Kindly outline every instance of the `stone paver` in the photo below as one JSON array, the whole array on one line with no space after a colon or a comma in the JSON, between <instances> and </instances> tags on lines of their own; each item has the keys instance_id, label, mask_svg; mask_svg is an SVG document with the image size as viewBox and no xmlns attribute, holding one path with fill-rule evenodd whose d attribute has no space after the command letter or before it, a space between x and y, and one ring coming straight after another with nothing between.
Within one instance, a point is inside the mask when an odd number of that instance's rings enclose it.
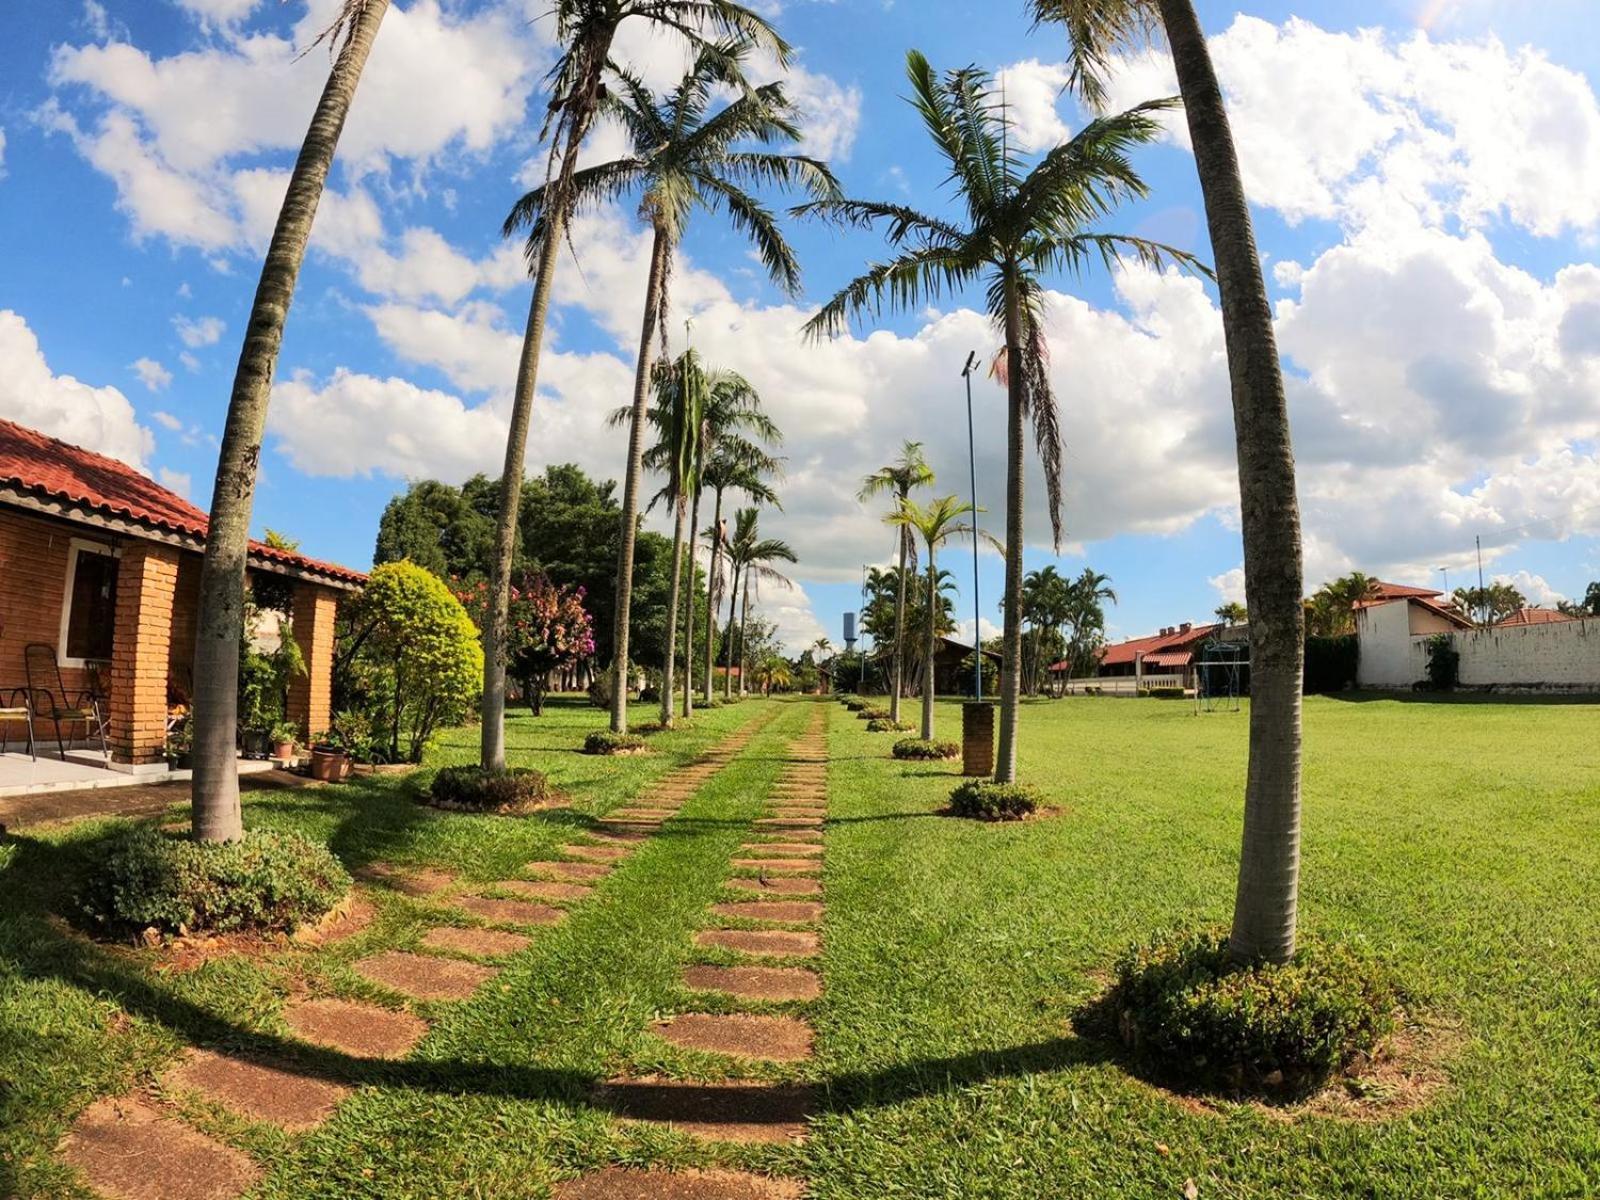
<instances>
[{"instance_id":1,"label":"stone paver","mask_svg":"<svg viewBox=\"0 0 1600 1200\"><path fill-rule=\"evenodd\" d=\"M365 978L396 991L422 1000L454 1000L467 998L482 984L498 973L496 969L477 964L402 951L386 951L355 962L354 970Z\"/></svg>"},{"instance_id":2,"label":"stone paver","mask_svg":"<svg viewBox=\"0 0 1600 1200\"><path fill-rule=\"evenodd\" d=\"M781 1001L809 1001L822 995L821 979L815 972L801 968L778 967L697 965L686 968L683 975L685 986L697 990L724 992L743 999Z\"/></svg>"},{"instance_id":3,"label":"stone paver","mask_svg":"<svg viewBox=\"0 0 1600 1200\"><path fill-rule=\"evenodd\" d=\"M414 898L421 898L437 894L456 882L457 876L453 873L442 869L405 867L384 863L374 863L358 870L355 875L362 880L380 885Z\"/></svg>"},{"instance_id":4,"label":"stone paver","mask_svg":"<svg viewBox=\"0 0 1600 1200\"><path fill-rule=\"evenodd\" d=\"M490 890L509 893L526 898L550 901L572 901L581 900L592 894L593 888L584 884L560 881L505 880L487 885Z\"/></svg>"},{"instance_id":5,"label":"stone paver","mask_svg":"<svg viewBox=\"0 0 1600 1200\"><path fill-rule=\"evenodd\" d=\"M340 1084L280 1066L204 1050L194 1050L166 1078L165 1083L197 1092L249 1119L271 1123L290 1130L306 1130L322 1123L352 1090Z\"/></svg>"},{"instance_id":6,"label":"stone paver","mask_svg":"<svg viewBox=\"0 0 1600 1200\"><path fill-rule=\"evenodd\" d=\"M61 1159L81 1172L93 1188L111 1200L229 1200L253 1186L261 1172L248 1156L164 1114L136 1097L103 1098L86 1109L73 1125L60 1146Z\"/></svg>"},{"instance_id":7,"label":"stone paver","mask_svg":"<svg viewBox=\"0 0 1600 1200\"><path fill-rule=\"evenodd\" d=\"M737 877L727 880L727 886L737 891L767 896L813 896L822 894L821 881L813 878L799 877L790 875L759 878Z\"/></svg>"},{"instance_id":8,"label":"stone paver","mask_svg":"<svg viewBox=\"0 0 1600 1200\"><path fill-rule=\"evenodd\" d=\"M302 1040L355 1057L390 1059L404 1057L427 1032L427 1024L413 1015L349 1001L327 998L305 1000L289 1004L283 1017L293 1033Z\"/></svg>"},{"instance_id":9,"label":"stone paver","mask_svg":"<svg viewBox=\"0 0 1600 1200\"><path fill-rule=\"evenodd\" d=\"M781 842L750 842L741 845L740 850L756 857L806 859L820 857L824 851L822 845Z\"/></svg>"},{"instance_id":10,"label":"stone paver","mask_svg":"<svg viewBox=\"0 0 1600 1200\"><path fill-rule=\"evenodd\" d=\"M561 848L560 852L571 858L594 862L615 862L627 858L632 852L631 848L625 846L569 844Z\"/></svg>"},{"instance_id":11,"label":"stone paver","mask_svg":"<svg viewBox=\"0 0 1600 1200\"><path fill-rule=\"evenodd\" d=\"M531 944L531 939L523 935L503 930L441 926L428 931L421 940L422 945L429 948L486 957L500 957L518 952Z\"/></svg>"},{"instance_id":12,"label":"stone paver","mask_svg":"<svg viewBox=\"0 0 1600 1200\"><path fill-rule=\"evenodd\" d=\"M760 871L777 874L800 875L815 875L821 870L821 863L815 858L765 858L751 857L731 860L731 865L735 868Z\"/></svg>"},{"instance_id":13,"label":"stone paver","mask_svg":"<svg viewBox=\"0 0 1600 1200\"><path fill-rule=\"evenodd\" d=\"M525 865L528 871L553 878L571 881L594 881L602 879L609 875L613 869L610 865L602 863L533 861Z\"/></svg>"},{"instance_id":14,"label":"stone paver","mask_svg":"<svg viewBox=\"0 0 1600 1200\"><path fill-rule=\"evenodd\" d=\"M712 929L699 931L694 938L696 945L721 948L762 957L808 957L816 954L820 944L819 936L814 932L781 930L743 930Z\"/></svg>"},{"instance_id":15,"label":"stone paver","mask_svg":"<svg viewBox=\"0 0 1600 1200\"><path fill-rule=\"evenodd\" d=\"M541 926L559 923L566 915L564 910L533 901L495 898L477 895L462 897L456 904L461 910L493 923L523 926Z\"/></svg>"},{"instance_id":16,"label":"stone paver","mask_svg":"<svg viewBox=\"0 0 1600 1200\"><path fill-rule=\"evenodd\" d=\"M814 1103L814 1090L802 1085L776 1085L748 1082L699 1083L649 1078L637 1080L612 1080L596 1091L596 1103L627 1119L668 1124L674 1129L709 1140L748 1143L792 1144L803 1139Z\"/></svg>"},{"instance_id":17,"label":"stone paver","mask_svg":"<svg viewBox=\"0 0 1600 1200\"><path fill-rule=\"evenodd\" d=\"M796 1018L738 1013L727 1014L689 1013L654 1023L651 1028L657 1035L681 1048L770 1061L795 1061L809 1058L812 1050L812 1030L807 1023Z\"/></svg>"},{"instance_id":18,"label":"stone paver","mask_svg":"<svg viewBox=\"0 0 1600 1200\"><path fill-rule=\"evenodd\" d=\"M818 921L824 912L821 902L805 901L742 901L713 904L710 911L720 916L750 920L806 923Z\"/></svg>"},{"instance_id":19,"label":"stone paver","mask_svg":"<svg viewBox=\"0 0 1600 1200\"><path fill-rule=\"evenodd\" d=\"M800 1200L805 1190L797 1181L726 1170L704 1170L691 1169L679 1171L617 1167L609 1167L556 1186L553 1200Z\"/></svg>"}]
</instances>

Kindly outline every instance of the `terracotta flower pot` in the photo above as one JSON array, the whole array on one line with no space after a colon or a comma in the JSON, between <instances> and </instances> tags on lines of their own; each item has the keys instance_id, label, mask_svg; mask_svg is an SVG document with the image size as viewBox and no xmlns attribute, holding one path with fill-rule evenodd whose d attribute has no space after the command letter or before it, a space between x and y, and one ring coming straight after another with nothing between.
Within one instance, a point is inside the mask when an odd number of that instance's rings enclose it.
<instances>
[{"instance_id":1,"label":"terracotta flower pot","mask_svg":"<svg viewBox=\"0 0 1600 1200\"><path fill-rule=\"evenodd\" d=\"M338 781L349 775L350 759L344 751L334 748L314 747L311 754L310 773L312 778L322 781Z\"/></svg>"},{"instance_id":2,"label":"terracotta flower pot","mask_svg":"<svg viewBox=\"0 0 1600 1200\"><path fill-rule=\"evenodd\" d=\"M272 758L280 760L287 760L294 757L294 743L291 741L274 743L272 753Z\"/></svg>"}]
</instances>

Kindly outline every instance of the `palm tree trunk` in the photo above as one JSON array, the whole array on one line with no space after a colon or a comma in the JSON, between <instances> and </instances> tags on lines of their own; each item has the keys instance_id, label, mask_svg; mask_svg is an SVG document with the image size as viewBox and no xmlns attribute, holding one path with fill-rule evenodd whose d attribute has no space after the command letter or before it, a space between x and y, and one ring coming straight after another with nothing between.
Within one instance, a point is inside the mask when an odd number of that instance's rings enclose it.
<instances>
[{"instance_id":1,"label":"palm tree trunk","mask_svg":"<svg viewBox=\"0 0 1600 1200\"><path fill-rule=\"evenodd\" d=\"M937 578L934 547L930 542L928 549L928 583L926 641L923 669L921 736L924 740L932 740L934 733L934 720L937 594Z\"/></svg>"},{"instance_id":2,"label":"palm tree trunk","mask_svg":"<svg viewBox=\"0 0 1600 1200\"><path fill-rule=\"evenodd\" d=\"M1021 672L1021 621L1023 569L1024 423L1021 400L1023 378L1021 344L1021 317L1015 280L1008 275L1005 282L1005 317L1008 371L1006 531L1006 566L1003 608L1002 671L1000 686L1000 718L995 777L996 782L1009 783L1016 781L1017 759L1017 737Z\"/></svg>"},{"instance_id":3,"label":"palm tree trunk","mask_svg":"<svg viewBox=\"0 0 1600 1200\"><path fill-rule=\"evenodd\" d=\"M732 700L732 673L734 654L734 639L740 578L741 572L738 564L734 562L731 574L731 584L729 594L729 614L727 626L727 640L724 658L725 666L724 689L724 700Z\"/></svg>"},{"instance_id":4,"label":"palm tree trunk","mask_svg":"<svg viewBox=\"0 0 1600 1200\"><path fill-rule=\"evenodd\" d=\"M613 732L624 733L628 727L628 697L630 674L630 627L634 561L638 524L644 434L652 358L652 348L660 320L661 301L671 248L665 230L658 224L654 234L636 369L635 387L629 424L628 458L626 467L616 583L613 643L614 649L610 727Z\"/></svg>"},{"instance_id":5,"label":"palm tree trunk","mask_svg":"<svg viewBox=\"0 0 1600 1200\"><path fill-rule=\"evenodd\" d=\"M1205 204L1216 269L1230 373L1241 495L1241 517L1251 648L1250 740L1241 861L1230 949L1236 961L1286 962L1295 951L1301 804L1301 691L1304 647L1301 537L1290 429L1272 318L1227 114L1200 23L1190 0L1158 0L1179 81Z\"/></svg>"},{"instance_id":6,"label":"palm tree trunk","mask_svg":"<svg viewBox=\"0 0 1600 1200\"><path fill-rule=\"evenodd\" d=\"M663 670L660 703L660 720L663 728L671 727L674 720L674 672L677 619L684 539L685 508L681 498L675 505L676 512L667 616L667 640Z\"/></svg>"},{"instance_id":7,"label":"palm tree trunk","mask_svg":"<svg viewBox=\"0 0 1600 1200\"><path fill-rule=\"evenodd\" d=\"M890 708L891 720L898 723L900 719L901 700L904 684L904 660L903 631L906 603L905 584L908 556L908 540L913 535L909 528L902 526L899 551L895 613L893 678L891 691Z\"/></svg>"},{"instance_id":8,"label":"palm tree trunk","mask_svg":"<svg viewBox=\"0 0 1600 1200\"><path fill-rule=\"evenodd\" d=\"M203 842L236 841L243 835L236 762L238 659L243 630L243 597L254 491L272 383L286 320L317 209L355 91L389 1L365 0L354 16L347 40L339 51L309 125L286 192L258 282L231 393L215 479L201 578L194 663L193 836Z\"/></svg>"},{"instance_id":9,"label":"palm tree trunk","mask_svg":"<svg viewBox=\"0 0 1600 1200\"><path fill-rule=\"evenodd\" d=\"M723 489L719 486L715 491L714 518L711 527L714 531L708 581L705 621L704 672L704 703L708 707L713 703L715 650L714 641L717 606L715 598L716 581L721 568L722 546L720 535L723 505Z\"/></svg>"},{"instance_id":10,"label":"palm tree trunk","mask_svg":"<svg viewBox=\"0 0 1600 1200\"><path fill-rule=\"evenodd\" d=\"M692 493L691 514L688 541L686 602L685 606L684 639L683 715L688 718L693 716L693 694L694 604L696 596L695 578L698 519L701 493L697 486Z\"/></svg>"},{"instance_id":11,"label":"palm tree trunk","mask_svg":"<svg viewBox=\"0 0 1600 1200\"><path fill-rule=\"evenodd\" d=\"M750 578L748 566L745 573L739 630L739 648L738 653L740 674L738 689L741 698L746 695L746 665L747 640L746 635L748 623Z\"/></svg>"}]
</instances>

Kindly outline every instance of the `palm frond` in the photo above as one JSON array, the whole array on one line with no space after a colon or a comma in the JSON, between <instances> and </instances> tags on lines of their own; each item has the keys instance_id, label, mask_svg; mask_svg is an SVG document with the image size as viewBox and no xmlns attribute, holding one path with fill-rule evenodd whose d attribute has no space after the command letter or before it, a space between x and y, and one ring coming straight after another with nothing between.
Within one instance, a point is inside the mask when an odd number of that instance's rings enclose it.
<instances>
[{"instance_id":1,"label":"palm frond","mask_svg":"<svg viewBox=\"0 0 1600 1200\"><path fill-rule=\"evenodd\" d=\"M972 256L965 245L940 245L909 249L890 262L873 264L868 271L844 286L801 328L804 337L813 340L842 334L851 319L866 313L880 315L886 304L890 312L904 311L938 299L946 291L956 291L978 277L985 262Z\"/></svg>"}]
</instances>

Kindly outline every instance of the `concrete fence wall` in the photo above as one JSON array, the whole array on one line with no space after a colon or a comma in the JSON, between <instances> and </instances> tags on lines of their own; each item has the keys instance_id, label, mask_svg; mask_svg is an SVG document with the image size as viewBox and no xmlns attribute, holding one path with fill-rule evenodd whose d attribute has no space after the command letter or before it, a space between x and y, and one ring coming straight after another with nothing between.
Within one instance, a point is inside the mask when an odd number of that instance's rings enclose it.
<instances>
[{"instance_id":1,"label":"concrete fence wall","mask_svg":"<svg viewBox=\"0 0 1600 1200\"><path fill-rule=\"evenodd\" d=\"M1458 681L1462 687L1600 693L1600 619L1454 632L1450 637L1460 656ZM1358 682L1361 687L1404 690L1427 677L1427 636L1410 635L1404 613L1406 604L1392 604L1365 611L1358 622L1361 650Z\"/></svg>"}]
</instances>

